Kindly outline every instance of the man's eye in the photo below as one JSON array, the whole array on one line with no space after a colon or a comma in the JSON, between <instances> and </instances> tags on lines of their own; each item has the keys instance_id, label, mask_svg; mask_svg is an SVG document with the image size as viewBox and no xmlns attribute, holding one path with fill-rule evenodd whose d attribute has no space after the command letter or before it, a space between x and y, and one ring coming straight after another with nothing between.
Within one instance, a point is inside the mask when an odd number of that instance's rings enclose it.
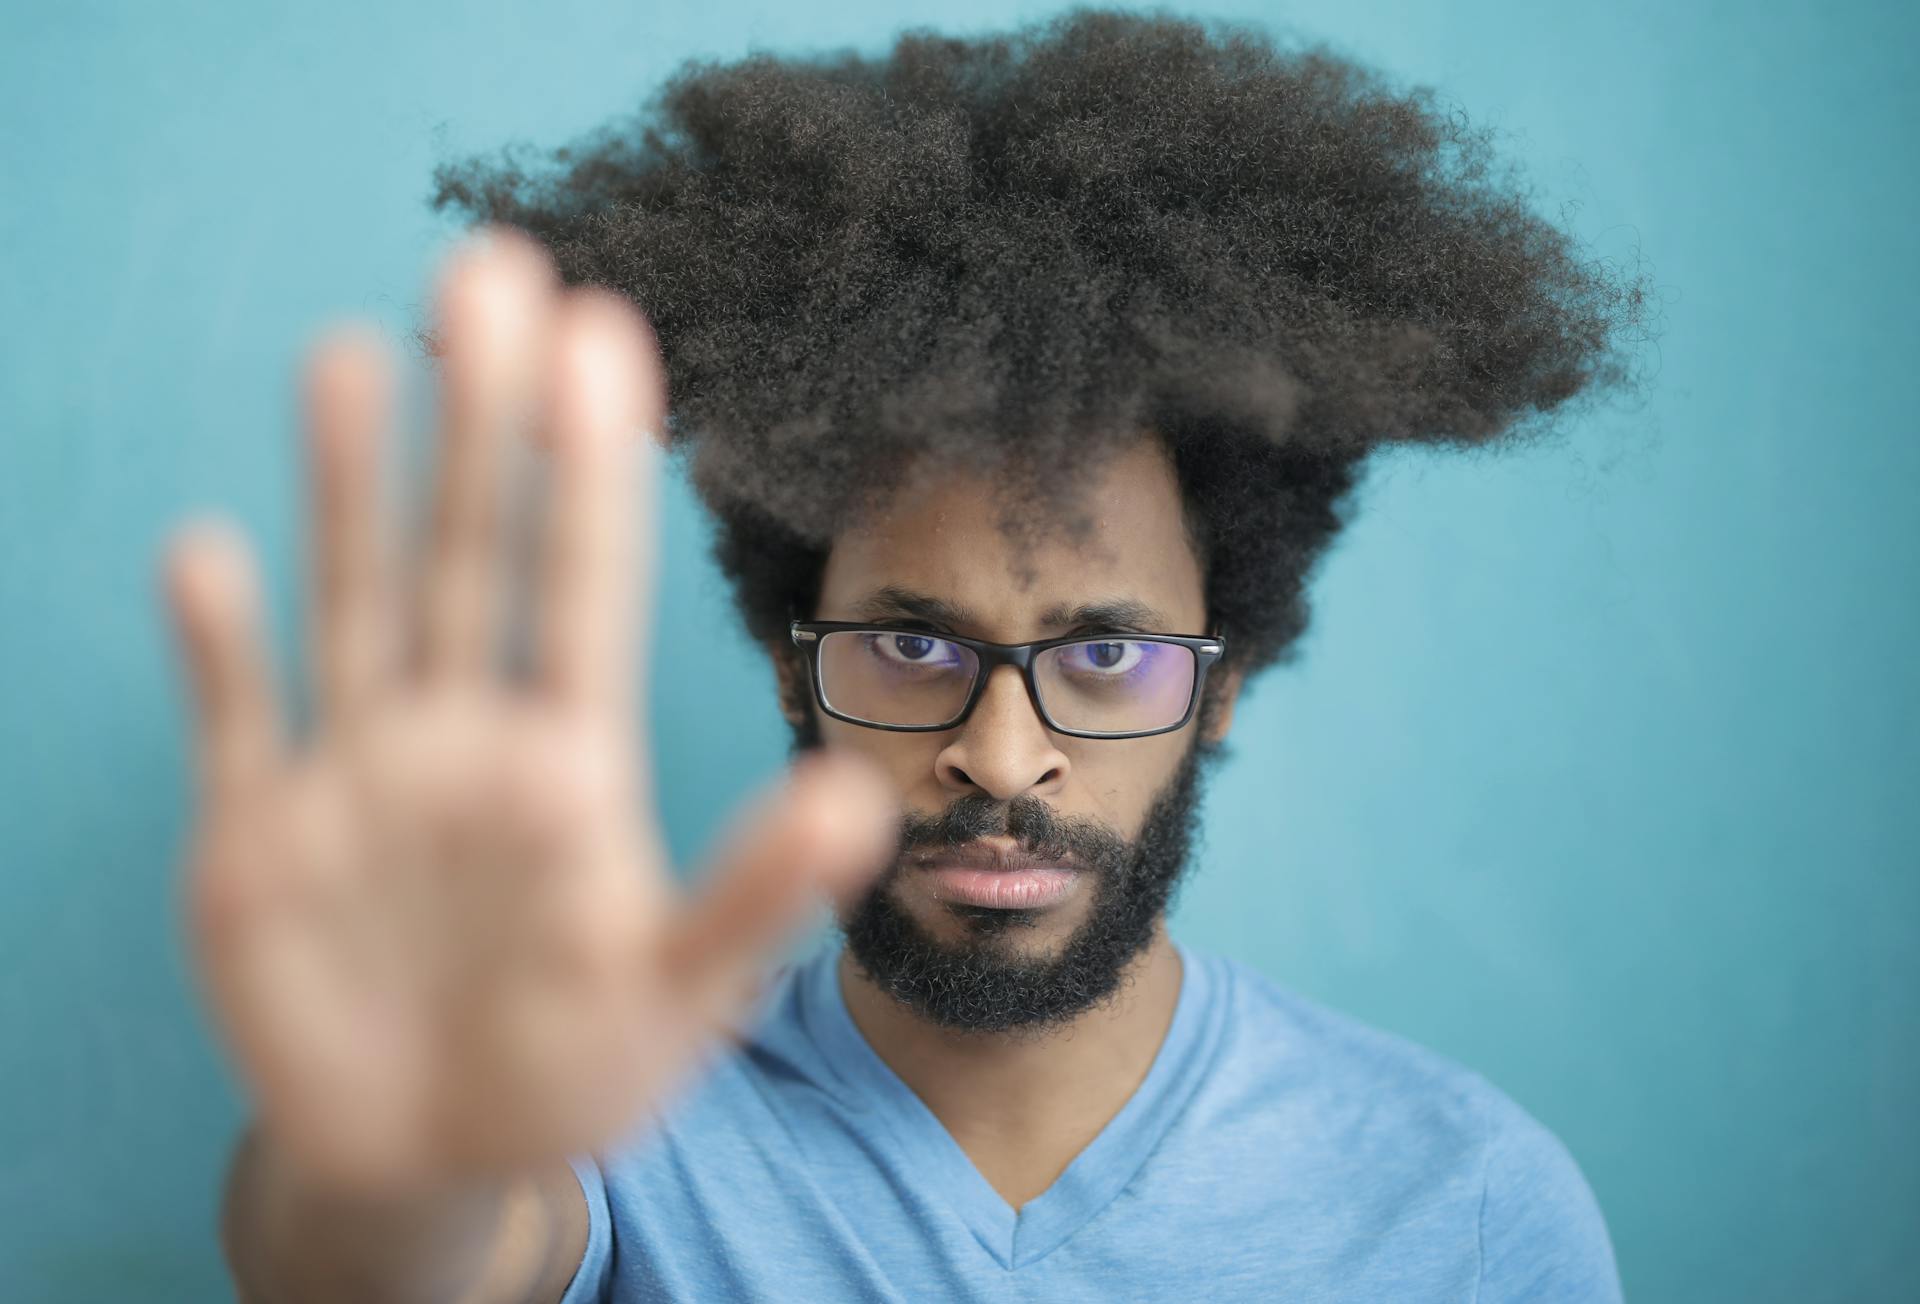
<instances>
[{"instance_id":1,"label":"man's eye","mask_svg":"<svg viewBox=\"0 0 1920 1304\"><path fill-rule=\"evenodd\" d=\"M879 659L896 664L911 664L916 665L937 664L951 657L954 646L932 635L900 632L885 632L866 635L867 645Z\"/></svg>"},{"instance_id":2,"label":"man's eye","mask_svg":"<svg viewBox=\"0 0 1920 1304\"><path fill-rule=\"evenodd\" d=\"M1075 644L1069 664L1080 672L1103 676L1117 676L1133 670L1147 655L1149 645L1134 641L1116 639Z\"/></svg>"}]
</instances>

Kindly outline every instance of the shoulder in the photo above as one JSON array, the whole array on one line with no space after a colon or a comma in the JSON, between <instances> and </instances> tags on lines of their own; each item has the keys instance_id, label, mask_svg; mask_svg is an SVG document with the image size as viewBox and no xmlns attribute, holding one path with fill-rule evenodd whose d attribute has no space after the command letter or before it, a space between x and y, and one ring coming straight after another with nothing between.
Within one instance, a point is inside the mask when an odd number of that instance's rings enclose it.
<instances>
[{"instance_id":1,"label":"shoulder","mask_svg":"<svg viewBox=\"0 0 1920 1304\"><path fill-rule=\"evenodd\" d=\"M1270 1110L1307 1112L1294 1126L1309 1125L1375 1173L1409 1162L1430 1180L1441 1175L1475 1210L1482 1264L1480 1302L1531 1299L1608 1302L1620 1299L1615 1259L1600 1208L1577 1162L1557 1135L1482 1074L1434 1050L1305 997L1235 959L1208 956L1221 989L1227 1038L1248 1084L1257 1078Z\"/></svg>"},{"instance_id":2,"label":"shoulder","mask_svg":"<svg viewBox=\"0 0 1920 1304\"><path fill-rule=\"evenodd\" d=\"M1543 1298L1614 1303L1621 1298L1616 1261L1603 1216L1593 1192L1569 1150L1552 1131L1512 1101L1498 1094L1489 1128L1481 1217L1482 1302Z\"/></svg>"},{"instance_id":3,"label":"shoulder","mask_svg":"<svg viewBox=\"0 0 1920 1304\"><path fill-rule=\"evenodd\" d=\"M1230 1075L1245 1080L1249 1088L1279 1100L1297 1100L1332 1112L1335 1121L1365 1121L1369 1131L1422 1132L1463 1148L1483 1148L1489 1131L1512 1102L1482 1075L1430 1048L1335 1009L1278 982L1243 961L1220 955L1197 955L1210 968L1221 1011L1223 1048Z\"/></svg>"}]
</instances>

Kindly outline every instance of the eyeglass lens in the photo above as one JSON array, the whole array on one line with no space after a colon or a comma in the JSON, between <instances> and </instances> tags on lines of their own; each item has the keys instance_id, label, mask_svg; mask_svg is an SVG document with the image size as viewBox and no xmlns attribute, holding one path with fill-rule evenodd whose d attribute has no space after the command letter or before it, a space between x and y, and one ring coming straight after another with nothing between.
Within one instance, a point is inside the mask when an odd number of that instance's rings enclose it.
<instances>
[{"instance_id":1,"label":"eyeglass lens","mask_svg":"<svg viewBox=\"0 0 1920 1304\"><path fill-rule=\"evenodd\" d=\"M1171 727L1185 715L1193 693L1197 662L1193 650L1180 644L1114 637L1062 645L1039 652L1034 659L1034 681L1046 714L1062 729L1102 733L1146 731ZM840 715L875 724L937 726L953 722L963 709L980 667L972 649L929 634L867 630L830 632L822 638L819 650L821 686L828 705Z\"/></svg>"}]
</instances>

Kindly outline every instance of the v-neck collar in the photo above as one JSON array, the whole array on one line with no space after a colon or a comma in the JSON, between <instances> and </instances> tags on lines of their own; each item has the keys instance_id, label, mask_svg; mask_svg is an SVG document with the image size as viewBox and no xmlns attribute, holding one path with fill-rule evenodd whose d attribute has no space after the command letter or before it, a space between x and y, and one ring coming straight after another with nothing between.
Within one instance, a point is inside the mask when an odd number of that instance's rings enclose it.
<instances>
[{"instance_id":1,"label":"v-neck collar","mask_svg":"<svg viewBox=\"0 0 1920 1304\"><path fill-rule=\"evenodd\" d=\"M1050 1253L1112 1202L1132 1180L1205 1077L1218 1044L1223 1012L1214 996L1216 979L1207 960L1174 942L1182 963L1181 987L1169 1028L1144 1080L1120 1110L1045 1192L1016 1211L989 1183L931 1110L874 1050L850 1015L839 980L839 948L825 947L800 974L806 1018L830 1063L859 1091L899 1146L901 1162L940 1192L990 1255L1005 1268L1018 1269Z\"/></svg>"}]
</instances>

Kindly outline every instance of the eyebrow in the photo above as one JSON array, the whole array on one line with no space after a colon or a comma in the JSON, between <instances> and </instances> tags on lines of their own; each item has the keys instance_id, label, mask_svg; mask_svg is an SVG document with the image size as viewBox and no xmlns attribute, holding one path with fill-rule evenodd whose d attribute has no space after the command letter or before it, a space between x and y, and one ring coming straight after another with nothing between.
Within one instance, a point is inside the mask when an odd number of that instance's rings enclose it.
<instances>
[{"instance_id":1,"label":"eyebrow","mask_svg":"<svg viewBox=\"0 0 1920 1304\"><path fill-rule=\"evenodd\" d=\"M1039 614L1041 626L1051 629L1084 626L1143 633L1166 632L1169 623L1163 614L1151 606L1132 598L1116 597L1074 604L1058 603ZM915 618L952 628L979 627L983 623L971 608L894 585L886 585L869 593L853 606L858 618L876 620Z\"/></svg>"}]
</instances>

